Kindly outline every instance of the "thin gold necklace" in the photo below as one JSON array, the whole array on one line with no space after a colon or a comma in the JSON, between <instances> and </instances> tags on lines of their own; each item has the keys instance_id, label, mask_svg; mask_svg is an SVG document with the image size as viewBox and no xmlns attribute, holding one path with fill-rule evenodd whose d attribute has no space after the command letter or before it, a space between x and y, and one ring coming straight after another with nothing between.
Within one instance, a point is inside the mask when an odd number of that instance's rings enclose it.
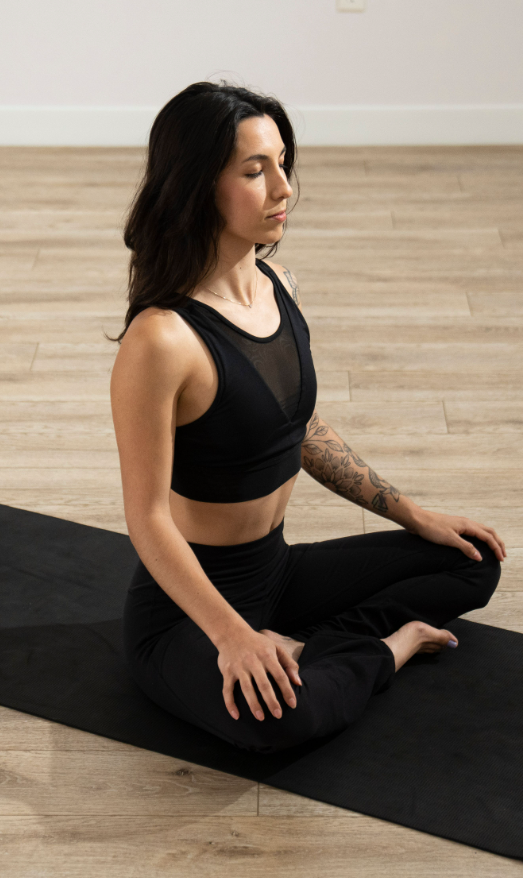
<instances>
[{"instance_id":1,"label":"thin gold necklace","mask_svg":"<svg viewBox=\"0 0 523 878\"><path fill-rule=\"evenodd\" d=\"M256 297L257 291L257 280L258 276L256 272L256 279L255 294L251 303L243 303L236 300L232 300L227 297L221 295L216 293L208 287L202 287L217 296L225 299L230 302L250 308L251 308L254 303Z\"/></svg>"}]
</instances>

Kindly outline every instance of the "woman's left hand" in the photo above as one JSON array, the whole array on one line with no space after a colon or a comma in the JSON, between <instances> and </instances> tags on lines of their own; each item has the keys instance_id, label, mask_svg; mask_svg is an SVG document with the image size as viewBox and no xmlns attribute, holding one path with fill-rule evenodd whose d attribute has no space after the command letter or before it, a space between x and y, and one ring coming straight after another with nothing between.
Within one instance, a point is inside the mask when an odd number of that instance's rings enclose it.
<instances>
[{"instance_id":1,"label":"woman's left hand","mask_svg":"<svg viewBox=\"0 0 523 878\"><path fill-rule=\"evenodd\" d=\"M499 561L503 561L506 556L505 544L493 528L479 523L465 517L420 510L415 523L408 530L432 542L445 545L454 546L461 549L467 556L481 561L481 556L472 543L462 539L461 534L475 536L487 543L494 552Z\"/></svg>"}]
</instances>

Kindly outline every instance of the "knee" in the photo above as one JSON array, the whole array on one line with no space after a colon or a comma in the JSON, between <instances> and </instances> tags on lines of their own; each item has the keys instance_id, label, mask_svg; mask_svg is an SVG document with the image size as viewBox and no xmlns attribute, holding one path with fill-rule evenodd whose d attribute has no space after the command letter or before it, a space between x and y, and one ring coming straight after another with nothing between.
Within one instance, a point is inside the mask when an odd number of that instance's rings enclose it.
<instances>
[{"instance_id":1,"label":"knee","mask_svg":"<svg viewBox=\"0 0 523 878\"><path fill-rule=\"evenodd\" d=\"M476 547L482 557L482 562L473 562L478 565L475 571L478 599L482 602L478 604L478 608L486 606L493 594L499 582L501 575L501 563L493 550L486 542L477 537L471 537L470 540Z\"/></svg>"}]
</instances>

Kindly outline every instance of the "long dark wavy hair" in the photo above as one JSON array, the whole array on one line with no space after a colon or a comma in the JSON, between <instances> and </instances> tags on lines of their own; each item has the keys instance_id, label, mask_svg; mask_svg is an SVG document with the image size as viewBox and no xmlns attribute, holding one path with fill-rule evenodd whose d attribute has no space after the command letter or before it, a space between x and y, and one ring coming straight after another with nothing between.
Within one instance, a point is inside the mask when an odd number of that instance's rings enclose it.
<instances>
[{"instance_id":1,"label":"long dark wavy hair","mask_svg":"<svg viewBox=\"0 0 523 878\"><path fill-rule=\"evenodd\" d=\"M219 237L226 223L215 205L215 184L220 173L228 163L235 148L239 123L247 117L268 115L275 121L286 148L284 166L288 181L293 174L299 187L295 171L297 148L293 127L281 103L274 97L256 93L221 80L220 84L205 81L193 83L172 98L160 111L151 128L144 173L128 210L124 230L124 243L131 252L128 273L128 305L124 328L117 338L105 337L120 343L134 317L149 306L170 309L187 305L191 292L217 267ZM271 245L255 243L255 252L269 248L262 256L272 256L279 246L277 242Z\"/></svg>"}]
</instances>

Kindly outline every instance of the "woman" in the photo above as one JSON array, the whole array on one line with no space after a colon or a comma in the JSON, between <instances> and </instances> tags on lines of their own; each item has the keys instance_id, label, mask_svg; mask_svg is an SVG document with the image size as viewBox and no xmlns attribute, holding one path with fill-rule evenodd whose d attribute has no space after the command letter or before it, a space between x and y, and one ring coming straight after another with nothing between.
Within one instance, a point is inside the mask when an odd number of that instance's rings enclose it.
<instances>
[{"instance_id":1,"label":"woman","mask_svg":"<svg viewBox=\"0 0 523 878\"><path fill-rule=\"evenodd\" d=\"M255 257L262 248L274 253L283 233L297 148L292 127L279 101L232 85L203 82L190 85L162 108L151 129L146 171L129 214L124 239L131 254L129 306L112 375L111 396L129 534L140 560L128 591L124 617L125 648L130 671L143 692L166 710L242 748L268 754L343 729L359 717L370 697L390 686L398 669L416 652L436 652L458 640L441 625L474 608L486 606L498 582L506 547L493 529L463 517L427 512L382 480L315 411L316 379L295 275L282 265ZM330 491L402 525L404 529L288 546L283 537L284 513L301 466Z\"/></svg>"}]
</instances>

